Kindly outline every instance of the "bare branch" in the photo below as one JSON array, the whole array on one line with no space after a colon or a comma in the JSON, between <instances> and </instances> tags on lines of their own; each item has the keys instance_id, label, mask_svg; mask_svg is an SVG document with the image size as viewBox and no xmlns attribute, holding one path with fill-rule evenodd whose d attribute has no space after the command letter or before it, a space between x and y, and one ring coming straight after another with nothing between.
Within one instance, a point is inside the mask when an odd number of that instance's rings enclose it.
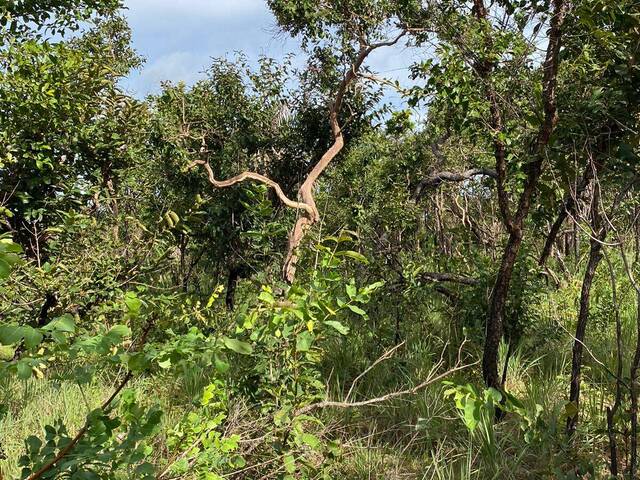
<instances>
[{"instance_id":1,"label":"bare branch","mask_svg":"<svg viewBox=\"0 0 640 480\"><path fill-rule=\"evenodd\" d=\"M460 182L468 180L476 176L485 176L496 179L498 175L496 170L484 168L474 168L461 172L442 171L430 175L421 180L415 189L413 197L414 201L418 201L422 196L425 189L430 188L435 188L445 181L450 182Z\"/></svg>"},{"instance_id":2,"label":"bare branch","mask_svg":"<svg viewBox=\"0 0 640 480\"><path fill-rule=\"evenodd\" d=\"M394 392L378 397L362 401L355 402L323 401L305 406L296 411L296 415L302 415L318 409L329 408L355 408L373 405L385 402L402 396L415 394L426 387L440 380L449 376L454 373L471 367L478 364L479 360L470 364L466 364L452 368L442 373L435 376L431 375L424 381L414 387Z\"/></svg>"},{"instance_id":3,"label":"bare branch","mask_svg":"<svg viewBox=\"0 0 640 480\"><path fill-rule=\"evenodd\" d=\"M266 185L274 189L279 199L287 206L294 209L301 209L313 214L313 209L308 205L302 202L293 201L287 197L278 183L263 175L257 173L246 171L239 174L226 180L221 181L217 180L209 163L203 160L196 160L191 163L188 168L192 168L196 165L203 165L207 173L209 182L217 188L222 188L229 187L247 180L252 180Z\"/></svg>"},{"instance_id":4,"label":"bare branch","mask_svg":"<svg viewBox=\"0 0 640 480\"><path fill-rule=\"evenodd\" d=\"M434 282L445 282L458 283L466 285L478 285L478 280L474 278L452 273L424 272L422 272L419 278L423 281Z\"/></svg>"},{"instance_id":5,"label":"bare branch","mask_svg":"<svg viewBox=\"0 0 640 480\"><path fill-rule=\"evenodd\" d=\"M346 396L345 397L345 401L347 401L352 393L358 381L362 378L377 365L383 361L389 358L400 348L407 342L403 341L389 350L385 352L374 362L366 369L354 379Z\"/></svg>"}]
</instances>

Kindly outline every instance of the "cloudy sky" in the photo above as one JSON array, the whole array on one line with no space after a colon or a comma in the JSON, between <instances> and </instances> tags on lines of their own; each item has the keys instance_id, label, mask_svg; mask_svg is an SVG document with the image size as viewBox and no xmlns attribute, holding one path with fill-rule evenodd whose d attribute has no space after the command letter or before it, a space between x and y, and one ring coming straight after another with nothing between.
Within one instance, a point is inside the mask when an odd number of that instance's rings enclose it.
<instances>
[{"instance_id":1,"label":"cloudy sky","mask_svg":"<svg viewBox=\"0 0 640 480\"><path fill-rule=\"evenodd\" d=\"M252 62L263 54L279 59L289 52L298 52L299 43L278 31L274 18L266 6L266 0L125 0L126 14L133 32L133 45L147 61L141 70L132 74L123 84L129 92L139 97L158 91L161 80L193 82L202 76L202 71L208 66L212 57L234 56L234 52L243 51ZM402 47L393 47L374 52L369 60L374 69L388 77L402 79L407 77L407 67L416 57L417 53Z\"/></svg>"}]
</instances>

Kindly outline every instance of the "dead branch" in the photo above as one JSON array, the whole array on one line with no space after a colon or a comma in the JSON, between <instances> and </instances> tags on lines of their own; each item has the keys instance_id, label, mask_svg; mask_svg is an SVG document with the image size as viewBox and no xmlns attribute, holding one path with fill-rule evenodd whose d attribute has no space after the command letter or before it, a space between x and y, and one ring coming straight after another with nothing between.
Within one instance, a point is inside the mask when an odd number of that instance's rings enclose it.
<instances>
[{"instance_id":1,"label":"dead branch","mask_svg":"<svg viewBox=\"0 0 640 480\"><path fill-rule=\"evenodd\" d=\"M458 283L466 285L478 285L478 280L474 278L452 273L424 272L422 272L419 278L421 281L430 282L443 282Z\"/></svg>"},{"instance_id":2,"label":"dead branch","mask_svg":"<svg viewBox=\"0 0 640 480\"><path fill-rule=\"evenodd\" d=\"M354 408L373 405L386 402L392 399L407 395L412 395L432 384L442 379L447 377L456 372L466 369L478 364L478 361L472 363L452 368L443 373L429 378L414 387L394 392L378 397L362 401L354 402L324 401L308 405L296 411L296 415L302 415L318 409L329 408Z\"/></svg>"},{"instance_id":3,"label":"dead branch","mask_svg":"<svg viewBox=\"0 0 640 480\"><path fill-rule=\"evenodd\" d=\"M428 386L459 371L464 370L478 364L479 360L469 364L462 364L461 360L463 347L466 343L466 338L460 345L458 349L457 360L455 366L439 374L436 373L444 363L444 355L447 348L448 344L444 346L439 361L435 363L428 373L424 381L413 387L389 393L378 397L356 402L344 401L331 401L327 400L307 405L295 411L295 416L303 415L315 410L327 408L337 408L341 409L362 407L374 405L407 395L413 395ZM392 350L379 359L362 373L359 378L371 369L375 364L380 362L383 357L388 357L395 349Z\"/></svg>"},{"instance_id":4,"label":"dead branch","mask_svg":"<svg viewBox=\"0 0 640 480\"><path fill-rule=\"evenodd\" d=\"M385 352L374 362L354 379L345 397L345 401L347 401L352 393L358 381L362 378L369 372L377 365L383 361L389 358L400 348L407 342L403 341L389 350Z\"/></svg>"},{"instance_id":5,"label":"dead branch","mask_svg":"<svg viewBox=\"0 0 640 480\"><path fill-rule=\"evenodd\" d=\"M461 172L442 171L430 175L421 180L416 187L413 196L413 200L417 202L422 196L425 189L438 187L443 181L452 182L460 182L468 180L476 176L487 176L491 178L497 178L497 174L496 170L485 168L474 168Z\"/></svg>"}]
</instances>

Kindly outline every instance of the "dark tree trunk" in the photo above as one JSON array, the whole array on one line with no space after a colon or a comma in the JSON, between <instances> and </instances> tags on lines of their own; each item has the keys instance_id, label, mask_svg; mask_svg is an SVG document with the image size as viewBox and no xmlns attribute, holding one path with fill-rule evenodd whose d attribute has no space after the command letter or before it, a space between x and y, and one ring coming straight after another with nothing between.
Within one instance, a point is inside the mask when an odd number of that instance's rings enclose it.
<instances>
[{"instance_id":1,"label":"dark tree trunk","mask_svg":"<svg viewBox=\"0 0 640 480\"><path fill-rule=\"evenodd\" d=\"M508 296L510 284L514 267L522 241L522 230L517 230L512 233L505 248L493 291L490 301L489 316L486 328L486 334L482 364L483 376L486 386L498 389L503 385L498 372L498 351L503 332L505 306Z\"/></svg>"},{"instance_id":2,"label":"dark tree trunk","mask_svg":"<svg viewBox=\"0 0 640 480\"><path fill-rule=\"evenodd\" d=\"M637 462L637 456L638 408L638 370L640 366L640 291L637 294L637 315L636 344L635 351L630 371L631 387L631 407L630 411L631 417L631 454L629 468L630 474L630 478L636 478Z\"/></svg>"},{"instance_id":3,"label":"dark tree trunk","mask_svg":"<svg viewBox=\"0 0 640 480\"><path fill-rule=\"evenodd\" d=\"M574 433L577 426L581 381L581 372L583 348L583 343L585 339L589 313L589 304L591 289L596 270L602 258L601 250L602 246L600 242L596 239L592 239L590 248L588 264L584 275L581 292L580 305L572 354L572 365L570 383L570 390L569 401L574 403L576 407L576 414L567 418L566 431L569 435Z\"/></svg>"}]
</instances>

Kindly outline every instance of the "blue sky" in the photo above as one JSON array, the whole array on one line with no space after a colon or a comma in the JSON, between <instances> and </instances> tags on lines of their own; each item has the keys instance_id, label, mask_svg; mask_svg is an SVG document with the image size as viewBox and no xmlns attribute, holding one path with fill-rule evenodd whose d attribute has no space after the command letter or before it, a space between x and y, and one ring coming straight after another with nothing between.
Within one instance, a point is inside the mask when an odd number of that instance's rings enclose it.
<instances>
[{"instance_id":1,"label":"blue sky","mask_svg":"<svg viewBox=\"0 0 640 480\"><path fill-rule=\"evenodd\" d=\"M243 51L252 62L262 54L281 59L288 52L299 52L299 42L278 31L274 18L268 9L265 0L125 0L127 18L132 29L134 47L146 60L145 65L123 82L123 86L133 95L140 97L157 92L162 80L184 81L189 85L202 76L202 72L210 63L211 57L233 56L235 51ZM378 50L372 54L369 63L377 71L391 78L406 79L408 66L420 53L400 46Z\"/></svg>"}]
</instances>

